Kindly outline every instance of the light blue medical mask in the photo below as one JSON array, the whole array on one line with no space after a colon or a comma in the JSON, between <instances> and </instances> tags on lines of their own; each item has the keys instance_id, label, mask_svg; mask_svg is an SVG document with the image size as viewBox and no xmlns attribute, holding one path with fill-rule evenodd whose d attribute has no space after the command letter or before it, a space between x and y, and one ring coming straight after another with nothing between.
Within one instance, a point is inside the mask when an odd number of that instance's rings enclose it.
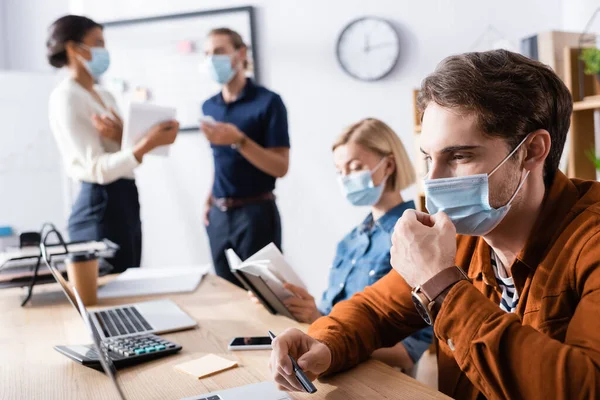
<instances>
[{"instance_id":1,"label":"light blue medical mask","mask_svg":"<svg viewBox=\"0 0 600 400\"><path fill-rule=\"evenodd\" d=\"M381 185L375 186L372 179L372 174L376 172L379 167L383 164L386 158L383 158L372 171L367 170L363 171L354 172L345 176L339 176L338 180L342 193L351 204L355 206L371 206L377 203L381 197L387 177L382 181Z\"/></svg>"},{"instance_id":2,"label":"light blue medical mask","mask_svg":"<svg viewBox=\"0 0 600 400\"><path fill-rule=\"evenodd\" d=\"M455 226L458 234L474 236L482 236L492 231L503 219L510 209L512 202L528 177L530 171L526 171L525 177L521 181L513 195L506 205L498 208L492 208L489 203L489 185L488 178L502 166L520 147L525 142L526 138L490 173L459 177L435 179L424 179L424 185L427 209L432 215L442 211L447 214Z\"/></svg>"},{"instance_id":3,"label":"light blue medical mask","mask_svg":"<svg viewBox=\"0 0 600 400\"><path fill-rule=\"evenodd\" d=\"M231 55L212 55L207 59L209 71L212 79L221 85L224 85L230 82L236 74L236 70L232 66L232 62Z\"/></svg>"},{"instance_id":4,"label":"light blue medical mask","mask_svg":"<svg viewBox=\"0 0 600 400\"><path fill-rule=\"evenodd\" d=\"M82 57L80 57L80 60L86 68L93 78L97 79L103 74L107 71L110 65L110 57L109 53L105 48L101 47L91 47L81 44L80 46L85 48L90 52L91 56L91 60L86 60Z\"/></svg>"}]
</instances>

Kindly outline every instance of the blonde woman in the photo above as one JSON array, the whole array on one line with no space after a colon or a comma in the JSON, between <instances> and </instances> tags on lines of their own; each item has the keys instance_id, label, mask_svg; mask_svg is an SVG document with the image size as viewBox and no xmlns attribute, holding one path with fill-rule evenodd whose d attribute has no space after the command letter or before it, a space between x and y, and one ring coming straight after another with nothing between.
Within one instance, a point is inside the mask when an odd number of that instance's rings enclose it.
<instances>
[{"instance_id":1,"label":"blonde woman","mask_svg":"<svg viewBox=\"0 0 600 400\"><path fill-rule=\"evenodd\" d=\"M312 323L321 316L329 314L335 304L352 296L378 280L391 271L390 258L391 236L396 222L405 210L415 208L414 201L404 201L400 191L415 183L415 173L402 143L393 130L382 121L370 118L359 121L347 128L333 145L333 156L338 175L341 192L350 203L356 206L370 206L370 212L362 223L351 231L338 245L336 255L330 272L328 289L324 293L318 306L312 296L305 289L286 283L286 287L298 296L288 299L286 305L294 316L302 322ZM418 332L391 348L376 350L373 357L404 370L410 370L432 342L433 331L429 328Z\"/></svg>"}]
</instances>

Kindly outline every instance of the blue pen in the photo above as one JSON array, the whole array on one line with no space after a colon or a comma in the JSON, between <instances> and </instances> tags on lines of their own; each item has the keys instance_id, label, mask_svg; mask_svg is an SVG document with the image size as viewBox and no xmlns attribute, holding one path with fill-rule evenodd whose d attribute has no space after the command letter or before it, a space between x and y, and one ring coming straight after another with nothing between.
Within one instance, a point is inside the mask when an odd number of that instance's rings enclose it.
<instances>
[{"instance_id":1,"label":"blue pen","mask_svg":"<svg viewBox=\"0 0 600 400\"><path fill-rule=\"evenodd\" d=\"M292 363L293 367L294 373L298 381L306 392L310 394L314 394L317 390L313 384L306 376L303 371L299 366L294 358L290 355L288 355ZM270 331L267 331L270 337L272 341L276 336Z\"/></svg>"}]
</instances>

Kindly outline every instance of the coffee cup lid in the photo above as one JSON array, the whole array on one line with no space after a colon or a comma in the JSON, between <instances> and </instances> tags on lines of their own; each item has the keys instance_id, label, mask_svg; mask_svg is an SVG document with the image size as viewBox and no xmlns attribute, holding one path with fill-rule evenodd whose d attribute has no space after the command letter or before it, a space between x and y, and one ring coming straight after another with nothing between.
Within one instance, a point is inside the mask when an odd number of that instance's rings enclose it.
<instances>
[{"instance_id":1,"label":"coffee cup lid","mask_svg":"<svg viewBox=\"0 0 600 400\"><path fill-rule=\"evenodd\" d=\"M81 262L94 260L98 258L96 254L93 252L87 251L83 251L85 252L80 252L70 253L67 259L71 262Z\"/></svg>"}]
</instances>

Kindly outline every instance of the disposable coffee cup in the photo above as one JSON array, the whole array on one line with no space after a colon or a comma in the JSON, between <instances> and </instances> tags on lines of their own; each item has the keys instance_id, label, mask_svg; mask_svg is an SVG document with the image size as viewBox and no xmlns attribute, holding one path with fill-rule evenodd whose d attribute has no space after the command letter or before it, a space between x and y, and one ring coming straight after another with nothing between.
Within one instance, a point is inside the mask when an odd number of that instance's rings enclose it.
<instances>
[{"instance_id":1,"label":"disposable coffee cup","mask_svg":"<svg viewBox=\"0 0 600 400\"><path fill-rule=\"evenodd\" d=\"M91 252L81 252L70 254L65 261L67 269L68 280L76 289L80 296L84 305L89 306L97 304L98 277L99 273L99 263L97 255Z\"/></svg>"}]
</instances>

